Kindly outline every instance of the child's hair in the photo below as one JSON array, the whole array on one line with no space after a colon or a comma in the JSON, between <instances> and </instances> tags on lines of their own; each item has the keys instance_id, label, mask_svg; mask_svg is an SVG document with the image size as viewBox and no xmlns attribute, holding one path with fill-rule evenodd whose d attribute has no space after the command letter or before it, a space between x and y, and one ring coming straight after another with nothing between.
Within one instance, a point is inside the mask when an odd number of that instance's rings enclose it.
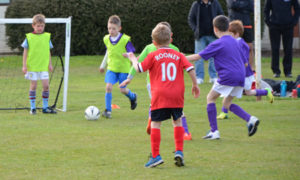
<instances>
[{"instance_id":1,"label":"child's hair","mask_svg":"<svg viewBox=\"0 0 300 180\"><path fill-rule=\"evenodd\" d=\"M38 24L45 24L45 16L42 14L37 14L33 16L33 25Z\"/></svg>"},{"instance_id":2,"label":"child's hair","mask_svg":"<svg viewBox=\"0 0 300 180\"><path fill-rule=\"evenodd\" d=\"M108 22L109 23L114 24L120 26L121 26L121 18L120 20L119 16L115 15L113 15L109 17Z\"/></svg>"},{"instance_id":3,"label":"child's hair","mask_svg":"<svg viewBox=\"0 0 300 180\"><path fill-rule=\"evenodd\" d=\"M161 22L157 24L161 24L166 26L172 31L171 25L167 22L165 21L161 21L163 22Z\"/></svg>"},{"instance_id":4,"label":"child's hair","mask_svg":"<svg viewBox=\"0 0 300 180\"><path fill-rule=\"evenodd\" d=\"M217 28L218 30L222 32L226 32L228 30L229 24L229 20L226 16L222 15L218 15L220 16L216 16L213 20L213 26Z\"/></svg>"},{"instance_id":5,"label":"child's hair","mask_svg":"<svg viewBox=\"0 0 300 180\"><path fill-rule=\"evenodd\" d=\"M244 32L244 30L243 23L239 20L235 20L231 22L230 21L229 27L229 31L233 33L233 34L237 34L238 33L241 38Z\"/></svg>"},{"instance_id":6,"label":"child's hair","mask_svg":"<svg viewBox=\"0 0 300 180\"><path fill-rule=\"evenodd\" d=\"M153 40L160 45L166 45L170 43L171 37L171 32L170 28L165 25L161 24L158 24L152 31L152 35L151 35Z\"/></svg>"}]
</instances>

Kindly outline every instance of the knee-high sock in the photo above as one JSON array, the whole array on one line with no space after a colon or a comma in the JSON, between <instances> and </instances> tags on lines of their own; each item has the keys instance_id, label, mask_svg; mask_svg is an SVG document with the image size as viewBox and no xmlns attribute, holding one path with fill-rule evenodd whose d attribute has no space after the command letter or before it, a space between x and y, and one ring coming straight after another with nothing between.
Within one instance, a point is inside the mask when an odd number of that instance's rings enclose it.
<instances>
[{"instance_id":1,"label":"knee-high sock","mask_svg":"<svg viewBox=\"0 0 300 180\"><path fill-rule=\"evenodd\" d=\"M218 130L217 124L217 120L216 118L217 112L215 103L209 103L211 104L207 104L207 112L210 125L211 129L211 132L213 132L217 130Z\"/></svg>"},{"instance_id":2,"label":"knee-high sock","mask_svg":"<svg viewBox=\"0 0 300 180\"><path fill-rule=\"evenodd\" d=\"M134 100L136 97L136 95L132 92L129 90L128 94L125 95L131 100Z\"/></svg>"},{"instance_id":3,"label":"knee-high sock","mask_svg":"<svg viewBox=\"0 0 300 180\"><path fill-rule=\"evenodd\" d=\"M228 113L228 109L226 109L223 105L222 110L222 112L227 113Z\"/></svg>"},{"instance_id":4,"label":"knee-high sock","mask_svg":"<svg viewBox=\"0 0 300 180\"><path fill-rule=\"evenodd\" d=\"M155 158L159 155L159 151L161 139L161 135L160 130L161 129L151 128L151 136L150 134L151 139L151 143L152 157Z\"/></svg>"},{"instance_id":5,"label":"knee-high sock","mask_svg":"<svg viewBox=\"0 0 300 180\"><path fill-rule=\"evenodd\" d=\"M31 110L34 109L36 109L36 103L35 105L36 99L36 91L29 91L29 98L30 102Z\"/></svg>"},{"instance_id":6,"label":"knee-high sock","mask_svg":"<svg viewBox=\"0 0 300 180\"><path fill-rule=\"evenodd\" d=\"M184 128L182 127L174 127L174 134L175 146L175 150L178 151L183 151L184 139Z\"/></svg>"},{"instance_id":7,"label":"knee-high sock","mask_svg":"<svg viewBox=\"0 0 300 180\"><path fill-rule=\"evenodd\" d=\"M182 125L184 129L184 132L188 134L189 134L187 122L186 121L186 117L184 116L180 119L182 119Z\"/></svg>"},{"instance_id":8,"label":"knee-high sock","mask_svg":"<svg viewBox=\"0 0 300 180\"><path fill-rule=\"evenodd\" d=\"M249 114L245 111L239 106L235 104L231 104L229 108L229 110L238 116L243 119L247 122L248 122L251 116L250 114Z\"/></svg>"},{"instance_id":9,"label":"knee-high sock","mask_svg":"<svg viewBox=\"0 0 300 180\"><path fill-rule=\"evenodd\" d=\"M268 91L264 89L256 89L256 95L254 96L266 96L268 93Z\"/></svg>"},{"instance_id":10,"label":"knee-high sock","mask_svg":"<svg viewBox=\"0 0 300 180\"><path fill-rule=\"evenodd\" d=\"M112 97L112 93L107 93L106 91L105 97L106 109L107 111L111 111L111 107Z\"/></svg>"},{"instance_id":11,"label":"knee-high sock","mask_svg":"<svg viewBox=\"0 0 300 180\"><path fill-rule=\"evenodd\" d=\"M43 104L43 109L45 109L49 106L48 105L49 91L44 91L42 92Z\"/></svg>"}]
</instances>

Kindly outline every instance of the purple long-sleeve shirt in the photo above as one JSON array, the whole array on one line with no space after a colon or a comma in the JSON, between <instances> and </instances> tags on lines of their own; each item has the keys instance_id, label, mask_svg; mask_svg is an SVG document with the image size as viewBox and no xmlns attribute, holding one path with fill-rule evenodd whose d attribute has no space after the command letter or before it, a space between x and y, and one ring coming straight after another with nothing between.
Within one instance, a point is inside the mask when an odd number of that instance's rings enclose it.
<instances>
[{"instance_id":1,"label":"purple long-sleeve shirt","mask_svg":"<svg viewBox=\"0 0 300 180\"><path fill-rule=\"evenodd\" d=\"M216 40L210 44L202 51L198 54L204 59L207 60L212 57L214 58L214 62L216 70L218 73L218 83L222 85L233 86L239 86L243 87L244 86L245 74L245 65L241 57L242 55L241 54L240 47L237 40L232 37L233 36L227 35L225 35L221 37L222 38Z\"/></svg>"},{"instance_id":2,"label":"purple long-sleeve shirt","mask_svg":"<svg viewBox=\"0 0 300 180\"><path fill-rule=\"evenodd\" d=\"M128 41L128 43L126 45L126 51L129 52L133 52L134 54L135 50L135 49L132 43L130 42L132 41ZM119 36L114 42L111 38L110 36L110 42L114 45L118 43L121 38L123 34L121 32Z\"/></svg>"},{"instance_id":3,"label":"purple long-sleeve shirt","mask_svg":"<svg viewBox=\"0 0 300 180\"><path fill-rule=\"evenodd\" d=\"M253 72L249 63L249 57L250 49L248 45L242 38L238 38L237 40L239 45L240 45L241 48L242 58L245 64L247 63L248 65L245 70L246 70L246 77L249 77L253 75Z\"/></svg>"}]
</instances>

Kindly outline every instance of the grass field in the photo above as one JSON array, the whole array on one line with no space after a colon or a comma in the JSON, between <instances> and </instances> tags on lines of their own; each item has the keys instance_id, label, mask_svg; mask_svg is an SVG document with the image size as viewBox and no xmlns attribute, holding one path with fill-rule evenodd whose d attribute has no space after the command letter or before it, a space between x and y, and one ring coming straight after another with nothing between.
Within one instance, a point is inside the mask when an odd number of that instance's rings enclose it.
<instances>
[{"instance_id":1,"label":"grass field","mask_svg":"<svg viewBox=\"0 0 300 180\"><path fill-rule=\"evenodd\" d=\"M149 137L145 132L150 101L145 86L146 73L137 75L128 87L138 94L138 106L136 110L130 110L129 100L121 94L115 85L113 91L113 103L118 104L121 108L113 111L112 119L101 118L97 121L88 121L84 119L84 109L90 105L96 105L102 112L105 107L104 96L105 92L104 75L98 72L98 67L102 58L98 56L79 56L71 57L70 68L68 102L68 112L60 112L56 115L45 115L40 112L35 116L29 115L29 111L0 111L0 180L7 179L11 180L20 179L173 179L293 179L300 179L300 99L284 98L275 97L275 102L271 105L264 96L261 101L257 102L255 97L245 97L234 101L251 114L257 116L261 121L258 131L251 139L247 135L246 123L230 112L230 119L217 121L222 139L214 141L208 141L201 138L209 129L209 125L206 112L206 96L212 85L208 83L200 85L201 91L200 98L194 99L191 94L191 83L187 75L186 79L185 111L189 128L193 137L193 141L185 141L184 153L186 166L181 168L176 167L173 160L174 142L171 121L164 122L162 128L161 155L166 163L153 169L147 169L142 166L147 162L150 151L150 144ZM270 58L262 60L263 78L272 78L272 73L270 69ZM300 59L295 59L293 66L293 76L300 74ZM221 98L217 101L218 113L221 108ZM295 80L295 78L285 80Z\"/></svg>"}]
</instances>

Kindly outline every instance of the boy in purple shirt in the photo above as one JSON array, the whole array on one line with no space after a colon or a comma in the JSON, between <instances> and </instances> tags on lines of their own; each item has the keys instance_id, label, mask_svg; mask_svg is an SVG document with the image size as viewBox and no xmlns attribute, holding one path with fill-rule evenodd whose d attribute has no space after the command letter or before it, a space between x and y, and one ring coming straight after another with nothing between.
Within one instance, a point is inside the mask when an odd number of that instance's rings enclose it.
<instances>
[{"instance_id":1,"label":"boy in purple shirt","mask_svg":"<svg viewBox=\"0 0 300 180\"><path fill-rule=\"evenodd\" d=\"M245 93L248 96L267 96L268 98L270 103L273 103L274 99L274 97L270 89L269 88L263 89L254 89L256 90L251 89L252 85L252 83L255 79L253 72L249 63L249 57L250 49L246 42L241 37L243 36L244 30L243 23L239 20L235 20L230 22L229 26L229 30L233 35L234 38L237 39L239 45L241 49L242 57L243 61L247 64L245 71L246 71L245 83L244 87ZM227 119L228 117L228 111L229 110L224 107L222 107L222 111L218 117L216 118L219 119Z\"/></svg>"},{"instance_id":2,"label":"boy in purple shirt","mask_svg":"<svg viewBox=\"0 0 300 180\"><path fill-rule=\"evenodd\" d=\"M245 62L241 59L242 54L239 50L240 47L237 40L233 38L228 30L229 26L229 21L227 17L222 15L219 15L213 19L214 32L218 39L210 44L202 51L198 54L194 54L186 57L189 61L194 61L200 58L207 59L213 57L215 61L215 67L217 71L219 76L217 81L213 86L211 90L207 96L207 111L208 117L210 124L211 130L207 135L202 138L207 139L220 139L220 134L217 125L217 112L215 102L217 98L221 95L225 97L223 101L223 106L231 111L238 116L243 119L247 122L248 130L248 135L250 136L254 135L256 131L259 124L259 120L254 116L252 116L246 112L239 106L232 103L233 97L241 98L243 90L245 78Z\"/></svg>"}]
</instances>

